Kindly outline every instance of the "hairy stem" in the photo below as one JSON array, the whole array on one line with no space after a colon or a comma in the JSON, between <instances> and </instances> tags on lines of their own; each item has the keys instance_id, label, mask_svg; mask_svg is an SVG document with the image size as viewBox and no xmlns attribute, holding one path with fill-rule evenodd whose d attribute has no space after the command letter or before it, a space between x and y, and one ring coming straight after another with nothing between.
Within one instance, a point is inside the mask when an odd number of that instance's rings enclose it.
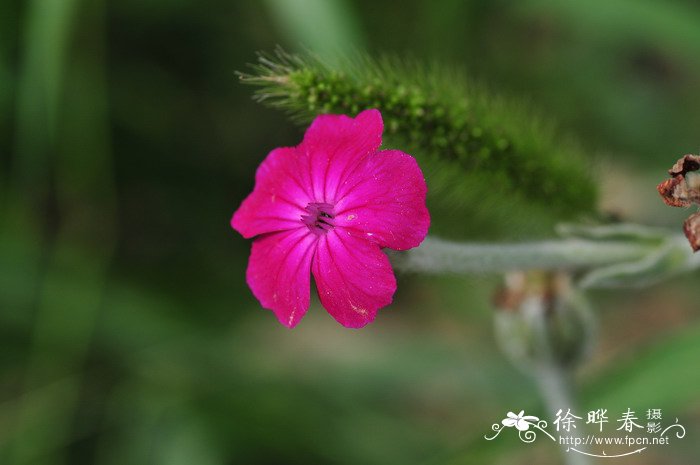
<instances>
[{"instance_id":1,"label":"hairy stem","mask_svg":"<svg viewBox=\"0 0 700 465\"><path fill-rule=\"evenodd\" d=\"M604 287L637 287L649 285L677 275L681 275L700 268L700 254L694 254L683 237L633 225L586 227L578 232L583 235L548 241L516 243L459 243L428 237L419 248L400 253L390 252L395 268L404 271L432 274L453 273L462 274L501 273L520 270L561 271L577 272L579 286L583 288Z\"/></svg>"},{"instance_id":2,"label":"hairy stem","mask_svg":"<svg viewBox=\"0 0 700 465\"><path fill-rule=\"evenodd\" d=\"M580 239L568 239L533 242L493 244L460 243L433 238L427 238L420 247L394 256L394 266L404 271L434 274L445 273L486 273L533 269L547 270L591 268L616 263L641 259L655 249L656 245L647 243L612 241L605 242Z\"/></svg>"},{"instance_id":3,"label":"hairy stem","mask_svg":"<svg viewBox=\"0 0 700 465\"><path fill-rule=\"evenodd\" d=\"M538 365L533 373L533 377L542 398L551 415L554 416L559 409L572 409L573 412L576 407L576 403L572 394L570 375L568 371L553 363L549 363L543 362ZM585 455L581 455L575 452L563 449L562 454L566 465L587 465L591 462ZM574 437L579 436L573 428L569 434Z\"/></svg>"}]
</instances>

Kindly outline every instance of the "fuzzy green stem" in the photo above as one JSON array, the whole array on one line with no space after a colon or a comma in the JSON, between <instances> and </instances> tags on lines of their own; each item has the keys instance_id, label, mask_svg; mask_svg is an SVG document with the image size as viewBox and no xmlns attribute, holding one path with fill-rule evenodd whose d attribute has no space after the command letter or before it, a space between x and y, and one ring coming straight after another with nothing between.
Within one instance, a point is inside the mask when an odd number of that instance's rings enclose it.
<instances>
[{"instance_id":1,"label":"fuzzy green stem","mask_svg":"<svg viewBox=\"0 0 700 465\"><path fill-rule=\"evenodd\" d=\"M557 270L590 268L643 258L655 248L654 244L634 243L626 243L618 241L603 242L577 239L570 239L504 244L489 244L459 243L428 237L420 247L395 256L394 264L398 268L405 271L433 274L448 273L499 273L526 269Z\"/></svg>"},{"instance_id":2,"label":"fuzzy green stem","mask_svg":"<svg viewBox=\"0 0 700 465\"><path fill-rule=\"evenodd\" d=\"M694 254L683 237L679 235L644 236L648 231L640 229L639 236L591 238L570 237L557 240L519 243L459 243L428 237L420 247L406 252L390 252L396 268L403 271L433 274L451 273L462 274L498 273L522 270L552 270L585 271L579 282L580 287L635 287L646 285L700 268L700 254ZM600 227L595 231L605 231L605 227Z\"/></svg>"},{"instance_id":3,"label":"fuzzy green stem","mask_svg":"<svg viewBox=\"0 0 700 465\"><path fill-rule=\"evenodd\" d=\"M537 366L533 374L533 378L537 386L541 396L548 410L554 415L559 408L567 408L576 409L576 403L572 394L571 383L571 374L564 369L551 363L545 363ZM562 450L562 456L566 465L588 465L591 461L585 456L575 452ZM581 436L574 429L569 434L574 437Z\"/></svg>"}]
</instances>

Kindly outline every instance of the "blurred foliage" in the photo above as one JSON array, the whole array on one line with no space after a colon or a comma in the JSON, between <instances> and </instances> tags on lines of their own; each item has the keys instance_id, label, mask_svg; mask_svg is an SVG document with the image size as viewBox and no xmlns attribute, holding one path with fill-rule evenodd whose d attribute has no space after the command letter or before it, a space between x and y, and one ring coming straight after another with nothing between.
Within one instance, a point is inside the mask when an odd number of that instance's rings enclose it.
<instances>
[{"instance_id":1,"label":"blurred foliage","mask_svg":"<svg viewBox=\"0 0 700 465\"><path fill-rule=\"evenodd\" d=\"M660 165L664 152L682 153L698 151L696 132L700 119L697 109L691 104L700 92L700 82L695 78L700 70L698 47L700 10L694 1L627 0L580 2L574 0L509 2L504 0L475 0L466 2L446 1L443 8L432 8L429 3L418 3L415 11L405 13L426 20L423 27L414 27L417 42L437 56L465 61L470 71L501 91L508 89L518 94L527 93L541 107L548 109L580 135L590 149L615 150L617 155Z\"/></svg>"},{"instance_id":2,"label":"blurred foliage","mask_svg":"<svg viewBox=\"0 0 700 465\"><path fill-rule=\"evenodd\" d=\"M501 1L368 1L153 1L7 0L0 3L0 339L0 464L202 464L559 463L554 448L483 440L483 435L506 411L519 408L545 413L528 378L510 367L494 347L489 299L496 280L401 276L395 305L381 312L377 322L357 333L341 329L315 303L298 329L286 331L252 298L243 280L249 245L227 227L231 213L252 187L254 168L271 148L298 143L302 132L278 113L257 105L232 73L254 60L255 50L310 48L332 58L335 49L367 48L372 54L409 52L418 59L461 64L486 87L513 99L530 98L532 104L576 134L594 157L604 205L628 216L680 229L677 213L665 208L652 187L682 153L696 151L700 112L692 103L700 101L697 5L687 0ZM583 406L665 408L666 420L677 416L690 432L700 428L700 411L693 362L700 353L697 275L628 295L606 292L591 296L601 318L601 347L580 375ZM700 453L697 441L683 440L634 462L693 464ZM521 207L514 203L492 212L505 218ZM515 236L531 234L524 226Z\"/></svg>"},{"instance_id":3,"label":"blurred foliage","mask_svg":"<svg viewBox=\"0 0 700 465\"><path fill-rule=\"evenodd\" d=\"M351 4L343 0L267 0L267 4L273 17L291 41L301 43L330 62L334 62L336 58L365 46L359 24L359 19Z\"/></svg>"}]
</instances>

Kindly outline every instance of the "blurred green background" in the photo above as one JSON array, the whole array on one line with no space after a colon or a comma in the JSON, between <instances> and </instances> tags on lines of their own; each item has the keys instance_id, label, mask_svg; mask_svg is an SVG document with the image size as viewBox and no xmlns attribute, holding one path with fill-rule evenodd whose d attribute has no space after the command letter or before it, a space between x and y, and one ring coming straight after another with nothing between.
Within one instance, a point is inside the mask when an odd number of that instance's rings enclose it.
<instances>
[{"instance_id":1,"label":"blurred green background","mask_svg":"<svg viewBox=\"0 0 700 465\"><path fill-rule=\"evenodd\" d=\"M462 64L474 78L498 93L531 101L584 142L602 188L601 210L629 220L679 229L687 212L664 207L654 188L677 157L700 149L700 7L691 0L426 1L348 0L114 0L3 0L0 4L0 406L0 464L369 464L561 463L557 449L543 442L526 445L507 438L489 443L482 438L509 409L547 416L530 379L507 363L493 342L491 296L500 278L400 276L395 305L381 311L376 322L361 331L346 330L333 321L316 302L298 328L288 331L254 300L243 279L250 245L229 228L229 217L252 187L255 167L273 147L295 145L303 133L278 112L257 105L233 74L255 60L254 52L281 45L292 51L308 48L328 57L353 49L404 54ZM700 453L700 380L700 301L696 275L635 292L597 292L590 296L601 324L599 346L577 376L582 408L635 409L663 408L666 422L678 416L689 436L617 464L695 464Z\"/></svg>"}]
</instances>

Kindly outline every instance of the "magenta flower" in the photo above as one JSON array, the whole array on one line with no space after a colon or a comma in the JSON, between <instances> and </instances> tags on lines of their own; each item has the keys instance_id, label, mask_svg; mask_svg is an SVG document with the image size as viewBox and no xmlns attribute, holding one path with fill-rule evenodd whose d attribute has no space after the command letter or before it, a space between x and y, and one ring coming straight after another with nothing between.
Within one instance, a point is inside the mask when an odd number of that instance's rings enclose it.
<instances>
[{"instance_id":1,"label":"magenta flower","mask_svg":"<svg viewBox=\"0 0 700 465\"><path fill-rule=\"evenodd\" d=\"M231 220L232 227L246 238L255 237L247 269L247 283L262 306L273 311L283 326L294 327L306 313L310 300L310 270L314 276L321 303L336 320L346 327L359 328L374 320L378 309L390 304L396 288L396 281L389 261L382 248L405 250L418 246L426 236L430 221L425 202L427 188L423 175L414 158L397 150L378 150L382 140L383 124L379 110L367 110L352 118L342 115L319 115L307 130L300 145L292 148L279 148L272 151L257 169L254 190L243 202Z\"/></svg>"}]
</instances>

